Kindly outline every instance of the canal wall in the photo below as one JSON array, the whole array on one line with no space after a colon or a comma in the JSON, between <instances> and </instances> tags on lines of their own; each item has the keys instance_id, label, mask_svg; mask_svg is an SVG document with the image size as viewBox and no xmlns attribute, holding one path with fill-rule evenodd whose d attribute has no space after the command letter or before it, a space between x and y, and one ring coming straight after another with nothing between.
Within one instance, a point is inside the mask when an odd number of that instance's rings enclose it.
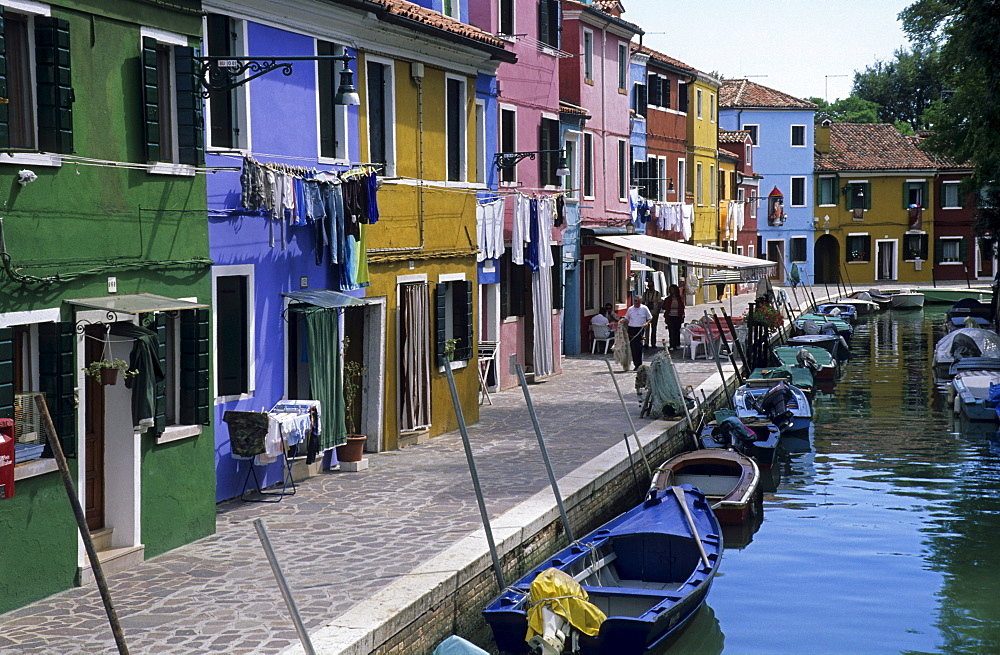
<instances>
[{"instance_id":1,"label":"canal wall","mask_svg":"<svg viewBox=\"0 0 1000 655\"><path fill-rule=\"evenodd\" d=\"M480 645L492 644L492 635L480 612L500 593L484 529L469 535L309 636L319 655L407 655L430 654L438 643L454 633ZM575 536L581 537L639 502L651 481L631 439L627 448L623 441L558 480L566 513ZM547 488L490 521L506 584L512 583L568 543L552 490ZM685 421L658 421L639 430L637 434L651 468L692 447L692 439ZM721 377L716 372L695 389L696 398L707 398L706 411L725 403ZM286 650L286 655L305 655L301 645Z\"/></svg>"}]
</instances>

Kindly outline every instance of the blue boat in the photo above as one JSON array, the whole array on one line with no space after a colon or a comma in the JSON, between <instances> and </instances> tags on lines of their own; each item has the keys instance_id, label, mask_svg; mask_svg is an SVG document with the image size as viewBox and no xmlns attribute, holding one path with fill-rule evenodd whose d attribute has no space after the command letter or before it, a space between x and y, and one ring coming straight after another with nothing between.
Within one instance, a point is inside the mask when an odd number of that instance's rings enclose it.
<instances>
[{"instance_id":1,"label":"blue boat","mask_svg":"<svg viewBox=\"0 0 1000 655\"><path fill-rule=\"evenodd\" d=\"M572 577L585 591L586 600L606 616L592 637L565 622L559 627L566 640L554 629L532 637L532 648L544 648L547 653L569 652L576 641L580 655L639 655L660 650L674 639L702 605L721 561L723 543L721 527L703 493L690 485L669 486L670 477L667 471L658 471L645 501L555 554L505 590L482 612L502 653L527 653L531 586L538 576L552 567Z\"/></svg>"},{"instance_id":2,"label":"blue boat","mask_svg":"<svg viewBox=\"0 0 1000 655\"><path fill-rule=\"evenodd\" d=\"M776 424L782 433L807 430L812 420L812 410L806 394L800 389L779 379L748 379L747 383L737 388L733 398L736 414L741 419L768 421Z\"/></svg>"}]
</instances>

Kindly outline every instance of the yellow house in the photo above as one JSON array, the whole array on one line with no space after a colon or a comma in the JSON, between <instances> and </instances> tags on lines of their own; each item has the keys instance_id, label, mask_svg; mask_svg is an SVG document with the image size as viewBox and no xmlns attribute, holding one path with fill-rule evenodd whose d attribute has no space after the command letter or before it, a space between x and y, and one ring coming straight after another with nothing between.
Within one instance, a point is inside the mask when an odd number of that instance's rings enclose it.
<instances>
[{"instance_id":1,"label":"yellow house","mask_svg":"<svg viewBox=\"0 0 1000 655\"><path fill-rule=\"evenodd\" d=\"M933 186L936 164L917 147L914 139L901 134L890 124L866 124L832 123L827 120L816 128L815 184L816 192L815 283L873 284L895 282L926 283L932 280L929 244L933 241L934 211Z\"/></svg>"},{"instance_id":2,"label":"yellow house","mask_svg":"<svg viewBox=\"0 0 1000 655\"><path fill-rule=\"evenodd\" d=\"M718 181L719 166L718 151L718 96L721 83L718 79L698 71L694 81L688 85L687 142L687 159L686 202L694 204L693 243L697 245L715 244L718 239L719 214Z\"/></svg>"},{"instance_id":3,"label":"yellow house","mask_svg":"<svg viewBox=\"0 0 1000 655\"><path fill-rule=\"evenodd\" d=\"M369 276L368 298L385 298L385 368L377 382L384 385L384 449L394 449L458 428L445 366L452 370L466 423L479 420L476 318L477 261L476 216L477 191L485 189L486 136L483 124L486 114L485 94L477 100L477 80L481 74L494 75L500 60L513 60L496 37L459 22L444 21L442 29L405 34L403 27L391 46L360 53L357 63L361 101L359 119L361 161L384 165L378 197L380 219L364 228ZM413 52L405 52L406 43L414 43ZM380 52L401 52L390 57ZM427 57L430 50L440 56Z\"/></svg>"}]
</instances>

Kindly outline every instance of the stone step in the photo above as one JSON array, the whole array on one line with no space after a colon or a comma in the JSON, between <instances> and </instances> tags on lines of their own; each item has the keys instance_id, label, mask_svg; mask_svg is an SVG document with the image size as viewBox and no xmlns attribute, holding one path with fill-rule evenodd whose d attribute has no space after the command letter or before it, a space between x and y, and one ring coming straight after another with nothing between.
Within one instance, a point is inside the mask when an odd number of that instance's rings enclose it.
<instances>
[{"instance_id":1,"label":"stone step","mask_svg":"<svg viewBox=\"0 0 1000 655\"><path fill-rule=\"evenodd\" d=\"M98 552L108 550L112 547L113 528L107 527L101 529L93 530L90 532L95 548Z\"/></svg>"},{"instance_id":2,"label":"stone step","mask_svg":"<svg viewBox=\"0 0 1000 655\"><path fill-rule=\"evenodd\" d=\"M144 545L117 548L112 548L97 552L105 577L109 577L115 573L133 568L141 564L144 560ZM95 579L92 568L89 564L79 568L78 573L78 586L84 586L94 583Z\"/></svg>"}]
</instances>

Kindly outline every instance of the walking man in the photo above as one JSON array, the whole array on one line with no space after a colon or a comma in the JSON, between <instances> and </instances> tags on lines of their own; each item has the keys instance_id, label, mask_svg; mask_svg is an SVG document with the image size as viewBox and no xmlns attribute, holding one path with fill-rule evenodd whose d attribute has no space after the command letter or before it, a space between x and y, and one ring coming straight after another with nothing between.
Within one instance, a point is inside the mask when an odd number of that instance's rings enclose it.
<instances>
[{"instance_id":1,"label":"walking man","mask_svg":"<svg viewBox=\"0 0 1000 655\"><path fill-rule=\"evenodd\" d=\"M629 343L634 367L638 369L642 364L643 345L642 336L645 329L652 320L652 315L649 309L643 304L640 295L634 295L632 306L628 308L620 323L627 325Z\"/></svg>"}]
</instances>

